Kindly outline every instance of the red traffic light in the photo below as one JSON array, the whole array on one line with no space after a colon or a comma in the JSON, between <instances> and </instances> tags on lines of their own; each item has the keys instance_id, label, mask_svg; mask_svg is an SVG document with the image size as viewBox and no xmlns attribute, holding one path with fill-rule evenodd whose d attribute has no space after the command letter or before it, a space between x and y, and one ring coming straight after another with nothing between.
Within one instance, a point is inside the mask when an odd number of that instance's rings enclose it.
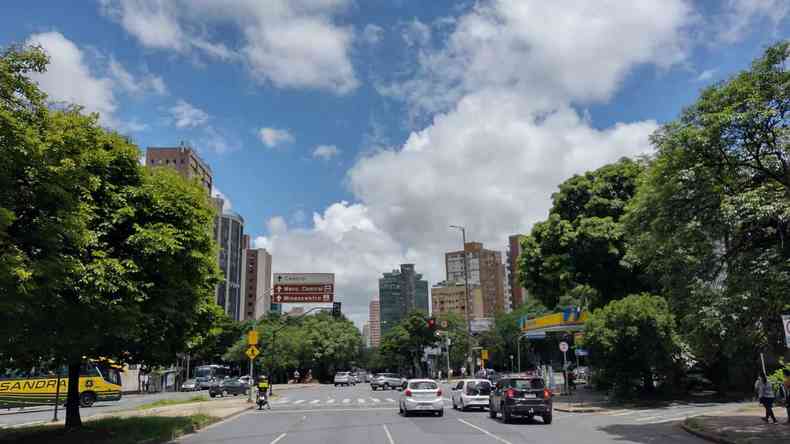
<instances>
[{"instance_id":1,"label":"red traffic light","mask_svg":"<svg viewBox=\"0 0 790 444\"><path fill-rule=\"evenodd\" d=\"M436 321L434 318L430 318L429 320L428 318L427 324L430 329L432 329L436 327Z\"/></svg>"}]
</instances>

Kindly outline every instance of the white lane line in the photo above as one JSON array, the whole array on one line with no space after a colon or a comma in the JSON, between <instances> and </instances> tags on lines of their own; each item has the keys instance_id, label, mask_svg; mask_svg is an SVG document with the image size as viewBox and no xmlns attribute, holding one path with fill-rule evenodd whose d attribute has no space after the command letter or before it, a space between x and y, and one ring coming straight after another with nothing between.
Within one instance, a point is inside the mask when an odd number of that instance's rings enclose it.
<instances>
[{"instance_id":1,"label":"white lane line","mask_svg":"<svg viewBox=\"0 0 790 444\"><path fill-rule=\"evenodd\" d=\"M311 403L309 404L313 404L313 405L318 403L321 401L319 400L314 400L309 402Z\"/></svg>"},{"instance_id":2,"label":"white lane line","mask_svg":"<svg viewBox=\"0 0 790 444\"><path fill-rule=\"evenodd\" d=\"M390 398L386 398L386 401L389 402L393 403L395 402L394 400Z\"/></svg>"},{"instance_id":3,"label":"white lane line","mask_svg":"<svg viewBox=\"0 0 790 444\"><path fill-rule=\"evenodd\" d=\"M386 425L387 424L382 424L382 426L384 430L388 440L389 444L395 444L391 434L389 430Z\"/></svg>"},{"instance_id":4,"label":"white lane line","mask_svg":"<svg viewBox=\"0 0 790 444\"><path fill-rule=\"evenodd\" d=\"M618 413L608 413L607 416L615 416L617 417L621 416L625 416L630 415L636 413L636 411L632 410L626 410L624 411L614 411Z\"/></svg>"},{"instance_id":5,"label":"white lane line","mask_svg":"<svg viewBox=\"0 0 790 444\"><path fill-rule=\"evenodd\" d=\"M363 399L361 398L357 398L359 399L357 400L359 404L364 404L367 402Z\"/></svg>"},{"instance_id":6,"label":"white lane line","mask_svg":"<svg viewBox=\"0 0 790 444\"><path fill-rule=\"evenodd\" d=\"M495 439L496 440L505 444L512 444L512 443L486 430L471 423L460 418L457 418L460 422L477 430Z\"/></svg>"},{"instance_id":7,"label":"white lane line","mask_svg":"<svg viewBox=\"0 0 790 444\"><path fill-rule=\"evenodd\" d=\"M270 442L272 443L269 444L275 444L281 440L286 436L286 433L282 433L282 434L277 437L277 438Z\"/></svg>"},{"instance_id":8,"label":"white lane line","mask_svg":"<svg viewBox=\"0 0 790 444\"><path fill-rule=\"evenodd\" d=\"M305 400L298 400L293 402L295 403L293 404L300 404L305 402Z\"/></svg>"},{"instance_id":9,"label":"white lane line","mask_svg":"<svg viewBox=\"0 0 790 444\"><path fill-rule=\"evenodd\" d=\"M648 417L643 417L635 419L635 421L639 422L643 421L647 421L654 420L662 417L660 416L650 416Z\"/></svg>"},{"instance_id":10,"label":"white lane line","mask_svg":"<svg viewBox=\"0 0 790 444\"><path fill-rule=\"evenodd\" d=\"M335 400L336 399L329 399L327 402L327 404L334 404Z\"/></svg>"},{"instance_id":11,"label":"white lane line","mask_svg":"<svg viewBox=\"0 0 790 444\"><path fill-rule=\"evenodd\" d=\"M377 404L381 402L381 400L376 398L370 398L373 402Z\"/></svg>"},{"instance_id":12,"label":"white lane line","mask_svg":"<svg viewBox=\"0 0 790 444\"><path fill-rule=\"evenodd\" d=\"M350 399L348 398L344 399L343 399L342 403L345 404L346 404L350 403Z\"/></svg>"}]
</instances>

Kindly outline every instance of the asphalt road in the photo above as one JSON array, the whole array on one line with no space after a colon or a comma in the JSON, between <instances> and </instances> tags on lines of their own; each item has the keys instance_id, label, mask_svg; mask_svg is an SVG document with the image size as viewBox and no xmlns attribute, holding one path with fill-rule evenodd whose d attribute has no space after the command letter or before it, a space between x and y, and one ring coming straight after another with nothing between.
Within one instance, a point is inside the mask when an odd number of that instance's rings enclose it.
<instances>
[{"instance_id":1,"label":"asphalt road","mask_svg":"<svg viewBox=\"0 0 790 444\"><path fill-rule=\"evenodd\" d=\"M444 416L403 417L398 414L397 403L400 393L396 391L372 392L366 383L355 387L340 387L324 386L312 389L283 391L280 398L273 402L272 410L250 411L179 440L182 444L252 444L308 444L357 443L389 444L448 443L456 444L473 443L589 443L699 443L703 442L680 429L676 423L686 417L735 408L739 405L706 404L702 405L681 404L659 409L629 410L617 410L595 413L566 413L555 411L553 424L545 425L539 420L506 425L499 419L490 419L486 411L461 412L451 409L447 387L443 389L447 397Z\"/></svg>"},{"instance_id":2,"label":"asphalt road","mask_svg":"<svg viewBox=\"0 0 790 444\"><path fill-rule=\"evenodd\" d=\"M197 392L162 393L139 395L124 395L120 401L96 402L92 407L80 409L82 419L102 413L133 409L141 405L163 399L183 399L201 395L208 397L208 390ZM54 406L39 406L22 409L0 409L0 427L31 425L49 421L53 418ZM58 414L60 419L65 418L65 409L61 406Z\"/></svg>"}]
</instances>

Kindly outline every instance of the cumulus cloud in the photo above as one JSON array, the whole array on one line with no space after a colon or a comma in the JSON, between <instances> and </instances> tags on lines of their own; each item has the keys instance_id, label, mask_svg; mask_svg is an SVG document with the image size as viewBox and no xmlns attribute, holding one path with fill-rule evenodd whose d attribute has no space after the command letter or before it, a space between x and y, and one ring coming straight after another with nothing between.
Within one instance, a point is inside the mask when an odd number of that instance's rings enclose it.
<instances>
[{"instance_id":1,"label":"cumulus cloud","mask_svg":"<svg viewBox=\"0 0 790 444\"><path fill-rule=\"evenodd\" d=\"M341 151L334 145L318 145L314 150L312 154L312 158L320 158L324 160L328 160L338 155Z\"/></svg>"},{"instance_id":2,"label":"cumulus cloud","mask_svg":"<svg viewBox=\"0 0 790 444\"><path fill-rule=\"evenodd\" d=\"M220 1L198 0L163 1L153 0L102 0L101 10L147 47L178 52L184 54L194 52L225 61L241 61L256 80L283 88L317 88L344 94L356 88L358 84L350 58L354 30L336 23L335 17L349 6L351 0L270 0L263 2L256 0L232 0ZM216 37L226 33L229 28L233 33L231 40L240 42L238 47L230 48Z\"/></svg>"},{"instance_id":3,"label":"cumulus cloud","mask_svg":"<svg viewBox=\"0 0 790 444\"><path fill-rule=\"evenodd\" d=\"M402 37L405 43L409 46L423 46L429 44L431 37L431 28L426 24L415 18L410 22L405 25L402 33Z\"/></svg>"},{"instance_id":4,"label":"cumulus cloud","mask_svg":"<svg viewBox=\"0 0 790 444\"><path fill-rule=\"evenodd\" d=\"M279 129L267 127L258 129L258 136L262 143L263 143L270 148L274 148L283 144L294 142L295 138L287 129Z\"/></svg>"},{"instance_id":5,"label":"cumulus cloud","mask_svg":"<svg viewBox=\"0 0 790 444\"><path fill-rule=\"evenodd\" d=\"M696 77L696 81L701 82L707 81L713 78L717 71L717 69L713 68L715 69L709 69L702 72Z\"/></svg>"},{"instance_id":6,"label":"cumulus cloud","mask_svg":"<svg viewBox=\"0 0 790 444\"><path fill-rule=\"evenodd\" d=\"M109 70L110 74L120 88L131 94L153 93L163 95L167 93L167 89L164 80L160 77L149 73L137 78L131 73L119 62L112 57L109 64Z\"/></svg>"},{"instance_id":7,"label":"cumulus cloud","mask_svg":"<svg viewBox=\"0 0 790 444\"><path fill-rule=\"evenodd\" d=\"M744 38L751 25L758 22L768 22L772 31L776 30L781 22L785 20L790 13L790 4L785 0L727 0L722 7L722 12L715 22L715 26L719 40L725 43L734 43Z\"/></svg>"},{"instance_id":8,"label":"cumulus cloud","mask_svg":"<svg viewBox=\"0 0 790 444\"><path fill-rule=\"evenodd\" d=\"M363 29L362 33L362 37L363 41L370 45L375 45L379 43L383 38L384 30L382 27L374 24L367 24Z\"/></svg>"},{"instance_id":9,"label":"cumulus cloud","mask_svg":"<svg viewBox=\"0 0 790 444\"><path fill-rule=\"evenodd\" d=\"M655 121L620 122L607 128L593 128L586 114L577 110L580 104L609 101L631 69L646 63L664 70L684 61L688 52L687 30L696 18L686 1L597 3L564 1L530 2L501 0L481 2L449 24L449 34L440 47L420 50L419 64L411 79L391 85L390 95L404 100L410 108L431 116L425 127L412 132L401 146L380 149L359 159L349 172L347 180L356 203L333 203L321 214L314 214L313 228L281 231L258 240L274 253L278 271L333 271L338 277L338 294L358 319L363 319L369 300L376 295L379 274L397 267L400 263L413 262L432 284L444 278L443 253L459 246L458 234L448 229L448 224L466 225L469 240L483 241L489 249L504 250L508 234L527 232L535 221L545 218L556 186L569 177L619 159L650 151L649 136L658 126Z\"/></svg>"},{"instance_id":10,"label":"cumulus cloud","mask_svg":"<svg viewBox=\"0 0 790 444\"><path fill-rule=\"evenodd\" d=\"M198 127L204 125L209 119L208 113L194 106L182 99L179 99L176 104L169 109L169 111L174 120L175 126L179 128L189 128Z\"/></svg>"}]
</instances>

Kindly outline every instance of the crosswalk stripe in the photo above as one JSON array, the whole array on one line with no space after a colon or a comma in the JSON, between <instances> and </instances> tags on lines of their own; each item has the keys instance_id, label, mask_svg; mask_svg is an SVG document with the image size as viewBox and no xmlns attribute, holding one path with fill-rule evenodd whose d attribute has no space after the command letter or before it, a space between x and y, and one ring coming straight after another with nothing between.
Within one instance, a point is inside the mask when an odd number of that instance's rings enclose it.
<instances>
[{"instance_id":1,"label":"crosswalk stripe","mask_svg":"<svg viewBox=\"0 0 790 444\"><path fill-rule=\"evenodd\" d=\"M390 398L386 398L387 403L388 402L392 402L392 403L396 402L394 400Z\"/></svg>"},{"instance_id":2,"label":"crosswalk stripe","mask_svg":"<svg viewBox=\"0 0 790 444\"><path fill-rule=\"evenodd\" d=\"M358 403L363 404L367 403L366 402L364 399L360 398L357 399Z\"/></svg>"},{"instance_id":3,"label":"crosswalk stripe","mask_svg":"<svg viewBox=\"0 0 790 444\"><path fill-rule=\"evenodd\" d=\"M335 399L329 399L327 402L327 404L333 404L335 401Z\"/></svg>"},{"instance_id":4,"label":"crosswalk stripe","mask_svg":"<svg viewBox=\"0 0 790 444\"><path fill-rule=\"evenodd\" d=\"M309 404L316 404L320 402L320 400L314 400L309 402L311 403Z\"/></svg>"},{"instance_id":5,"label":"crosswalk stripe","mask_svg":"<svg viewBox=\"0 0 790 444\"><path fill-rule=\"evenodd\" d=\"M346 398L345 400L344 398L342 402L345 404L346 404L350 403L350 399Z\"/></svg>"},{"instance_id":6,"label":"crosswalk stripe","mask_svg":"<svg viewBox=\"0 0 790 444\"><path fill-rule=\"evenodd\" d=\"M293 404L300 404L306 401L304 400L298 400L293 402L295 403Z\"/></svg>"},{"instance_id":7,"label":"crosswalk stripe","mask_svg":"<svg viewBox=\"0 0 790 444\"><path fill-rule=\"evenodd\" d=\"M373 402L377 404L381 402L381 400L376 398L370 398Z\"/></svg>"}]
</instances>

